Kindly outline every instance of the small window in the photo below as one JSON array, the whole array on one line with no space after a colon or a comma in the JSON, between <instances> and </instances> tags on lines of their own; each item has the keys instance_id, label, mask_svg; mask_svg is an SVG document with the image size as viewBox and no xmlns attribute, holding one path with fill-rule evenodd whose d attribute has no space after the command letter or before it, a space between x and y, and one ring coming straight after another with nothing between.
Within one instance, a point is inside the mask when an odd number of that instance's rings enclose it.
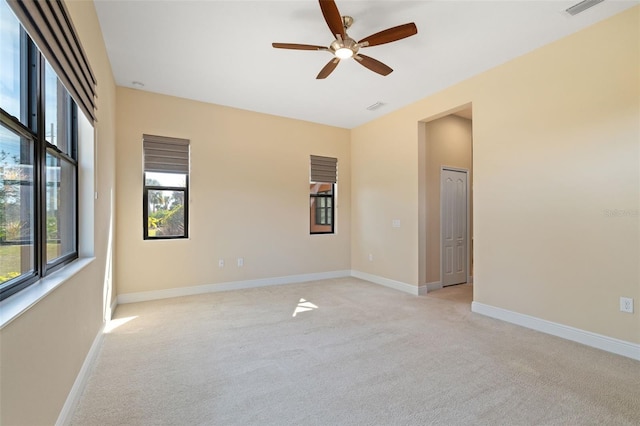
<instances>
[{"instance_id":1,"label":"small window","mask_svg":"<svg viewBox=\"0 0 640 426\"><path fill-rule=\"evenodd\" d=\"M334 199L334 184L328 183L310 183L310 212L311 234L333 233Z\"/></svg>"},{"instance_id":2,"label":"small window","mask_svg":"<svg viewBox=\"0 0 640 426\"><path fill-rule=\"evenodd\" d=\"M329 157L311 156L310 179L310 234L330 234L334 233L335 214L335 195L337 183L337 159Z\"/></svg>"},{"instance_id":3,"label":"small window","mask_svg":"<svg viewBox=\"0 0 640 426\"><path fill-rule=\"evenodd\" d=\"M143 223L144 233L144 239L165 239L188 238L188 201L189 155L189 140L147 135L143 136L144 155Z\"/></svg>"}]
</instances>

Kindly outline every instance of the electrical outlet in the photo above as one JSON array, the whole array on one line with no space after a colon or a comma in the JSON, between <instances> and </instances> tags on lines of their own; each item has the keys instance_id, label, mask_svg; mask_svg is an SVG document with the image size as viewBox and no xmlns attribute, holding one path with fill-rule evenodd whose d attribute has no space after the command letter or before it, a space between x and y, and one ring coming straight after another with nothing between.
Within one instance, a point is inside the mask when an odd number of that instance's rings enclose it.
<instances>
[{"instance_id":1,"label":"electrical outlet","mask_svg":"<svg viewBox=\"0 0 640 426\"><path fill-rule=\"evenodd\" d=\"M219 259L219 260L218 264L219 268L223 268L225 266L225 262L224 259Z\"/></svg>"},{"instance_id":2,"label":"electrical outlet","mask_svg":"<svg viewBox=\"0 0 640 426\"><path fill-rule=\"evenodd\" d=\"M373 260L373 254L369 254L368 257L369 262L372 262Z\"/></svg>"},{"instance_id":3,"label":"electrical outlet","mask_svg":"<svg viewBox=\"0 0 640 426\"><path fill-rule=\"evenodd\" d=\"M633 313L634 309L633 308L633 298L621 297L620 298L620 311L623 312L629 313Z\"/></svg>"},{"instance_id":4,"label":"electrical outlet","mask_svg":"<svg viewBox=\"0 0 640 426\"><path fill-rule=\"evenodd\" d=\"M244 259L242 257L238 257L240 258L237 258L237 266L239 267L243 267L244 265Z\"/></svg>"}]
</instances>

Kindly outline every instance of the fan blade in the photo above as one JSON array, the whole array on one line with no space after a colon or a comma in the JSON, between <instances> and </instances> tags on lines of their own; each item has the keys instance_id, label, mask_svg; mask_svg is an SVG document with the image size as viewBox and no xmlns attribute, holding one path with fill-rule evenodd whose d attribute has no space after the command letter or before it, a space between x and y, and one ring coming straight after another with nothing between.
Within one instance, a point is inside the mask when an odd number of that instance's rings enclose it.
<instances>
[{"instance_id":1,"label":"fan blade","mask_svg":"<svg viewBox=\"0 0 640 426\"><path fill-rule=\"evenodd\" d=\"M340 61L340 59L338 58L334 58L326 64L317 76L316 79L324 79L330 75L337 66Z\"/></svg>"},{"instance_id":2,"label":"fan blade","mask_svg":"<svg viewBox=\"0 0 640 426\"><path fill-rule=\"evenodd\" d=\"M372 71L385 76L391 73L394 70L383 63L377 60L367 56L361 54L357 54L354 58L359 63Z\"/></svg>"},{"instance_id":3,"label":"fan blade","mask_svg":"<svg viewBox=\"0 0 640 426\"><path fill-rule=\"evenodd\" d=\"M361 47L374 46L396 41L417 34L417 28L415 23L408 23L385 30L371 35L358 42L360 44L366 43L366 45Z\"/></svg>"},{"instance_id":4,"label":"fan blade","mask_svg":"<svg viewBox=\"0 0 640 426\"><path fill-rule=\"evenodd\" d=\"M328 48L324 46L310 45L305 44L283 43L271 43L274 48L288 49L301 50L328 50Z\"/></svg>"},{"instance_id":5,"label":"fan blade","mask_svg":"<svg viewBox=\"0 0 640 426\"><path fill-rule=\"evenodd\" d=\"M320 6L325 20L333 35L333 36L337 38L338 33L344 40L345 36L345 31L342 17L334 1L335 0L319 0Z\"/></svg>"}]
</instances>

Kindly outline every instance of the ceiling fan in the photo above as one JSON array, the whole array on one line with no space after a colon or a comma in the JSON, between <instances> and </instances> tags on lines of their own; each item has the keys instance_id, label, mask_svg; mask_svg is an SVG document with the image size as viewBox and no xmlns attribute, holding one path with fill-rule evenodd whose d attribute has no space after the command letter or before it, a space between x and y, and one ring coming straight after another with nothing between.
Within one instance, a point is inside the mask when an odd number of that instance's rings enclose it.
<instances>
[{"instance_id":1,"label":"ceiling fan","mask_svg":"<svg viewBox=\"0 0 640 426\"><path fill-rule=\"evenodd\" d=\"M385 76L394 70L376 59L358 53L360 49L392 42L417 34L417 28L415 23L409 23L390 28L371 35L357 42L348 35L347 31L354 22L353 18L349 16L341 16L334 0L318 0L325 20L335 39L328 47L315 45L287 43L271 43L274 48L301 50L310 50L327 51L335 56L322 69L315 79L323 79L329 76L337 66L341 59L353 58L359 63L372 71Z\"/></svg>"}]
</instances>

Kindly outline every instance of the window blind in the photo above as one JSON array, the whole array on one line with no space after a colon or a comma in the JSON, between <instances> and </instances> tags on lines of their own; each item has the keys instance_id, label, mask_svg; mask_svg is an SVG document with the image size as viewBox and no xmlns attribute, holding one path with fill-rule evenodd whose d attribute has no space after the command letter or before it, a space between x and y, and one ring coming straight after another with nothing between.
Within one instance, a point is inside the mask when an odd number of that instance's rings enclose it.
<instances>
[{"instance_id":1,"label":"window blind","mask_svg":"<svg viewBox=\"0 0 640 426\"><path fill-rule=\"evenodd\" d=\"M337 159L335 158L311 155L310 160L311 164L310 171L310 179L312 182L337 183Z\"/></svg>"},{"instance_id":2,"label":"window blind","mask_svg":"<svg viewBox=\"0 0 640 426\"><path fill-rule=\"evenodd\" d=\"M180 173L189 174L189 140L168 137L149 135L144 134L143 137L144 163L144 172L150 172L173 173Z\"/></svg>"},{"instance_id":3,"label":"window blind","mask_svg":"<svg viewBox=\"0 0 640 426\"><path fill-rule=\"evenodd\" d=\"M96 80L71 20L63 0L6 0L26 31L50 64L65 87L85 114L92 122L96 122Z\"/></svg>"}]
</instances>

